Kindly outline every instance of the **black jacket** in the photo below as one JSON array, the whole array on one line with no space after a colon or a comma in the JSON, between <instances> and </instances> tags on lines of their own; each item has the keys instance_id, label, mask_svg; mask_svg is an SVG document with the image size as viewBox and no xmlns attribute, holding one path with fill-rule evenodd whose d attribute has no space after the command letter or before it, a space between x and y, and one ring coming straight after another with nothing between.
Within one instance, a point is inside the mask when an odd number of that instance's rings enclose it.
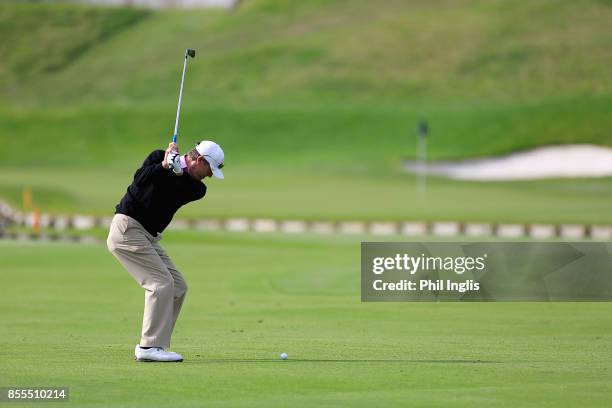
<instances>
[{"instance_id":1,"label":"black jacket","mask_svg":"<svg viewBox=\"0 0 612 408\"><path fill-rule=\"evenodd\" d=\"M206 193L206 187L204 183L194 179L185 172L181 176L177 176L170 170L164 169L161 164L166 153L162 150L154 150L145 160L142 166L135 172L133 180L126 193L116 208L116 213L128 215L142 224L148 232L155 236L158 232L162 232L171 221L177 210L182 206L190 202L203 198Z\"/></svg>"}]
</instances>

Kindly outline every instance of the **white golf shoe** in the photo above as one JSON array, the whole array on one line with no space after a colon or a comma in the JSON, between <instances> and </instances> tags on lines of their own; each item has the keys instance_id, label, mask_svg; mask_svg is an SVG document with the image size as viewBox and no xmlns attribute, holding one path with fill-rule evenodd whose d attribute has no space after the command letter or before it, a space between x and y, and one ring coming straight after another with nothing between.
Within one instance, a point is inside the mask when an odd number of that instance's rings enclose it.
<instances>
[{"instance_id":1,"label":"white golf shoe","mask_svg":"<svg viewBox=\"0 0 612 408\"><path fill-rule=\"evenodd\" d=\"M183 358L180 354L170 351L166 351L160 347L153 347L146 349L141 348L138 344L135 347L135 360L145 362L182 362Z\"/></svg>"}]
</instances>

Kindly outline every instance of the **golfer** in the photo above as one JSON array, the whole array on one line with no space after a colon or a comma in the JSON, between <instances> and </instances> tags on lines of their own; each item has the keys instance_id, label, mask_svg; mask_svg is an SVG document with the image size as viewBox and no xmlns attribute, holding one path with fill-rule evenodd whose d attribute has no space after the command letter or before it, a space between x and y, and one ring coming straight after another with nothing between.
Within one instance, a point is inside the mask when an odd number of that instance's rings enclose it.
<instances>
[{"instance_id":1,"label":"golfer","mask_svg":"<svg viewBox=\"0 0 612 408\"><path fill-rule=\"evenodd\" d=\"M185 280L168 255L159 244L161 234L170 222L178 209L185 204L204 198L206 187L202 180L212 176L223 179L224 152L219 145L211 141L202 141L185 156L178 155L178 146L172 142L166 151L154 150L135 173L132 182L118 205L110 227L107 243L108 248L129 273L145 290L144 312L140 342L135 348L135 360L141 361L175 362L184 361L180 354L168 350L172 333L186 295L187 287Z\"/></svg>"}]
</instances>

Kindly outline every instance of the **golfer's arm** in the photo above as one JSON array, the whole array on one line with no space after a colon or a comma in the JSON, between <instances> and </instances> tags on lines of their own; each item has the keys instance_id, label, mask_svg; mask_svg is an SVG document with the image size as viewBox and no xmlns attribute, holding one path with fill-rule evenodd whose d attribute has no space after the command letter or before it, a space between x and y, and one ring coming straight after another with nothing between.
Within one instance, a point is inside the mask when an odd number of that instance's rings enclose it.
<instances>
[{"instance_id":1,"label":"golfer's arm","mask_svg":"<svg viewBox=\"0 0 612 408\"><path fill-rule=\"evenodd\" d=\"M142 167L137 170L134 176L134 179L137 184L142 184L153 181L156 181L168 175L168 171L163 167L162 162L164 159L164 152L160 150L151 153L145 160Z\"/></svg>"}]
</instances>

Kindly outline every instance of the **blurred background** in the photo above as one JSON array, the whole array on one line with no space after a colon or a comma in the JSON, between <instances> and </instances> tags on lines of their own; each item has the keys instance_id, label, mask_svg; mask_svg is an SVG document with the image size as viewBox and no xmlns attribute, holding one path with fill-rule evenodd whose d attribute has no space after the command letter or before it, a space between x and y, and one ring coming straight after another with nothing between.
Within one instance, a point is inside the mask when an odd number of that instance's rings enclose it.
<instances>
[{"instance_id":1,"label":"blurred background","mask_svg":"<svg viewBox=\"0 0 612 408\"><path fill-rule=\"evenodd\" d=\"M184 48L196 48L198 55L188 63L178 143L184 152L200 140L213 139L226 151L226 181L208 181L209 193L204 203L185 207L177 216L190 218L231 217L319 220L399 220L611 224L612 173L562 176L530 180L450 178L440 172L424 177L408 170L415 161L417 173L425 159L433 170L438 162L491 159L556 145L592 145L603 149L603 156L582 155L572 168L600 163L612 141L612 2L607 0L536 0L525 2L501 0L411 1L320 0L303 2L272 0L95 0L75 2L50 1L2 2L0 11L0 136L5 153L0 163L0 200L23 212L37 208L44 213L111 215L137 167L151 150L168 146L173 129ZM524 173L539 161L537 154L517 163ZM563 168L566 155L544 161ZM513 168L498 167L502 174L513 173Z\"/></svg>"}]
</instances>

